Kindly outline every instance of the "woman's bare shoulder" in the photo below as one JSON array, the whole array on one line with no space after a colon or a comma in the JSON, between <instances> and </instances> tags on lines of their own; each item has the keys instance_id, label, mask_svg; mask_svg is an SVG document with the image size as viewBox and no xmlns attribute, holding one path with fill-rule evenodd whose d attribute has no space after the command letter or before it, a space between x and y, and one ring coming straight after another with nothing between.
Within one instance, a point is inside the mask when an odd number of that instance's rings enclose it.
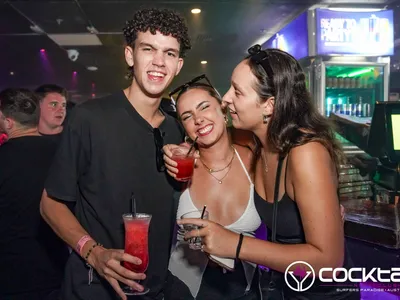
<instances>
[{"instance_id":1,"label":"woman's bare shoulder","mask_svg":"<svg viewBox=\"0 0 400 300\"><path fill-rule=\"evenodd\" d=\"M241 159L248 170L250 169L251 165L254 155L252 151L249 147L244 146L235 144L233 144L234 147L237 151Z\"/></svg>"}]
</instances>

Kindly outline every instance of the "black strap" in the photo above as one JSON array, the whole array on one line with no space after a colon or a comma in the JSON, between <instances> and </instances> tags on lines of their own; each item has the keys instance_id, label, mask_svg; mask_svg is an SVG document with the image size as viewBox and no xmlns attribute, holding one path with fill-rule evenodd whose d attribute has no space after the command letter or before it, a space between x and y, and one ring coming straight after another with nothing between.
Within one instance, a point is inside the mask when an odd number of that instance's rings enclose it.
<instances>
[{"instance_id":1,"label":"black strap","mask_svg":"<svg viewBox=\"0 0 400 300\"><path fill-rule=\"evenodd\" d=\"M271 242L276 242L277 220L278 206L278 202L280 183L281 174L284 157L280 156L278 162L276 177L275 181L274 194L273 212L272 221L272 231ZM283 291L277 291L277 285L276 281L278 280L276 277L278 273L274 272L274 270L270 269L270 280L268 286L268 291L270 295L267 296L268 299L280 300L285 298L283 296Z\"/></svg>"},{"instance_id":2,"label":"black strap","mask_svg":"<svg viewBox=\"0 0 400 300\"><path fill-rule=\"evenodd\" d=\"M276 176L275 182L274 195L273 211L272 220L272 233L271 240L272 242L276 242L277 219L278 206L278 202L280 183L281 174L284 157L279 156L279 158Z\"/></svg>"},{"instance_id":3,"label":"black strap","mask_svg":"<svg viewBox=\"0 0 400 300\"><path fill-rule=\"evenodd\" d=\"M276 170L275 186L274 193L274 204L272 214L272 231L271 242L276 243L276 231L278 216L278 206L279 188L281 180L282 166L285 157L279 155L278 167ZM282 289L277 288L277 283L280 279L276 277L281 275L280 274L271 269L270 272L270 280L268 284L268 292L267 299L281 300L285 299Z\"/></svg>"}]
</instances>

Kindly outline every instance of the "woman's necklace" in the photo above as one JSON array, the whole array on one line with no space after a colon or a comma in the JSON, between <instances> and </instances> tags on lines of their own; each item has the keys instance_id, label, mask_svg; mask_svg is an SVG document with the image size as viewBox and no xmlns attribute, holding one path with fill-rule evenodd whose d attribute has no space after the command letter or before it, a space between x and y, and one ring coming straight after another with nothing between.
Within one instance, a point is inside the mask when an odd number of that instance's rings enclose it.
<instances>
[{"instance_id":1,"label":"woman's necklace","mask_svg":"<svg viewBox=\"0 0 400 300\"><path fill-rule=\"evenodd\" d=\"M207 170L210 174L213 173L219 172L224 170L230 166L231 165L235 155L235 152L233 146L231 146L233 151L231 160L230 161L226 166L220 169L213 169L207 166L200 157L200 160L203 165Z\"/></svg>"},{"instance_id":2,"label":"woman's necklace","mask_svg":"<svg viewBox=\"0 0 400 300\"><path fill-rule=\"evenodd\" d=\"M264 165L264 169L267 174L269 171L269 170L266 158L265 157L264 151L262 149L261 152L262 161Z\"/></svg>"},{"instance_id":3,"label":"woman's necklace","mask_svg":"<svg viewBox=\"0 0 400 300\"><path fill-rule=\"evenodd\" d=\"M219 184L222 184L222 180L227 176L231 168L233 160L235 156L235 151L232 145L232 151L233 149L232 156L232 157L228 164L224 167L220 169L213 169L209 167L205 164L201 158L200 159L201 162L211 176L218 181ZM213 173L220 172L226 169L227 169L228 167L228 169L225 175L221 178L217 178Z\"/></svg>"},{"instance_id":4,"label":"woman's necklace","mask_svg":"<svg viewBox=\"0 0 400 300\"><path fill-rule=\"evenodd\" d=\"M215 179L216 179L219 184L222 184L222 180L224 180L224 179L228 174L231 168L232 164L231 162L228 167L228 169L225 175L221 178L217 178L214 174L210 173L209 174Z\"/></svg>"}]
</instances>

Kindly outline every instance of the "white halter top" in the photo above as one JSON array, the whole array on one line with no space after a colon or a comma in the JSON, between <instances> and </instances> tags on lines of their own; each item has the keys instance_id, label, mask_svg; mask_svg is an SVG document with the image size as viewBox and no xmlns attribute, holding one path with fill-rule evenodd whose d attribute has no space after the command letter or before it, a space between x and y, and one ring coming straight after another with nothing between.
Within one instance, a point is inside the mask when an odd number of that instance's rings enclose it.
<instances>
[{"instance_id":1,"label":"white halter top","mask_svg":"<svg viewBox=\"0 0 400 300\"><path fill-rule=\"evenodd\" d=\"M194 297L198 294L201 285L202 277L208 263L208 258L203 252L190 249L187 243L179 240L173 245L172 252L169 263L169 269L172 273L186 284ZM247 206L244 212L236 221L229 225L225 226L225 228L238 233L242 233L250 236L254 236L254 232L258 229L261 224L261 220L254 204L254 185L236 149L235 150L236 155L249 181L249 198ZM198 209L194 204L191 197L189 187L180 196L177 214L178 220L184 214ZM242 261L247 281L247 290L250 288L256 265Z\"/></svg>"}]
</instances>

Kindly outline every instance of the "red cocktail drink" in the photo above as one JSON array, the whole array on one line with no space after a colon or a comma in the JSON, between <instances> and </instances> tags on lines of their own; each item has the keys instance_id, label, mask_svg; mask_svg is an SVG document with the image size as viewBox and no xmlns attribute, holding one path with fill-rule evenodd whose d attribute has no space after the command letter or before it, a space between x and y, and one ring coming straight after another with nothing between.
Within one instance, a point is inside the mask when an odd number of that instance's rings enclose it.
<instances>
[{"instance_id":1,"label":"red cocktail drink","mask_svg":"<svg viewBox=\"0 0 400 300\"><path fill-rule=\"evenodd\" d=\"M192 177L194 168L194 158L193 154L188 154L184 152L180 149L176 149L173 153L172 158L177 164L178 173L176 174L176 178L181 180L183 181L188 180Z\"/></svg>"},{"instance_id":2,"label":"red cocktail drink","mask_svg":"<svg viewBox=\"0 0 400 300\"><path fill-rule=\"evenodd\" d=\"M147 269L149 261L148 244L148 232L151 219L151 215L142 213L135 214L124 214L123 217L125 228L125 252L140 259L143 262L139 265L134 264L127 262L123 263L124 267L134 272L139 273L144 273ZM128 295L141 295L145 294L150 290L145 288L144 292L138 292L128 287L129 291L128 292L125 288L124 292Z\"/></svg>"}]
</instances>

